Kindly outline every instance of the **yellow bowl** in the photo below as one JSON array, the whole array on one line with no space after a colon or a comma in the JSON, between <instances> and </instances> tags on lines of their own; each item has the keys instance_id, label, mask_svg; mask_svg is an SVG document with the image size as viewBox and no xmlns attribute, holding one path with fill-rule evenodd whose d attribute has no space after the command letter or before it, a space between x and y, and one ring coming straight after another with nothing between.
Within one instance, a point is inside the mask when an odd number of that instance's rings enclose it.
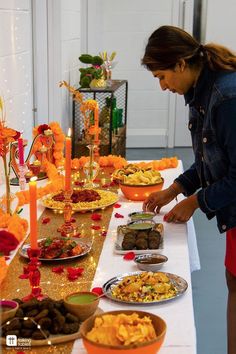
<instances>
[{"instance_id":1,"label":"yellow bowl","mask_svg":"<svg viewBox=\"0 0 236 354\"><path fill-rule=\"evenodd\" d=\"M100 298L97 294L90 291L86 291L88 292L78 292L72 293L68 295L64 298L64 305L68 311L75 315L76 316L82 321L86 320L86 319L94 314L97 309L99 302Z\"/></svg>"},{"instance_id":2,"label":"yellow bowl","mask_svg":"<svg viewBox=\"0 0 236 354\"><path fill-rule=\"evenodd\" d=\"M121 182L120 183L119 185L122 192L127 199L134 201L144 201L150 194L154 192L159 191L162 189L164 183L164 179L162 179L162 182L153 184L143 185L133 185L125 184Z\"/></svg>"},{"instance_id":3,"label":"yellow bowl","mask_svg":"<svg viewBox=\"0 0 236 354\"><path fill-rule=\"evenodd\" d=\"M151 354L156 354L160 349L163 343L165 337L166 331L166 324L164 320L160 317L151 313L146 312L142 311L130 310L121 310L117 311L113 311L107 312L97 316L92 316L82 323L80 330L84 346L88 354L142 354L146 353ZM134 313L138 313L139 317L143 317L147 316L151 318L157 337L149 342L139 343L134 343L130 345L125 346L114 346L102 344L97 343L90 340L85 335L93 328L94 324L96 318L105 315L114 315L123 314L130 315Z\"/></svg>"}]
</instances>

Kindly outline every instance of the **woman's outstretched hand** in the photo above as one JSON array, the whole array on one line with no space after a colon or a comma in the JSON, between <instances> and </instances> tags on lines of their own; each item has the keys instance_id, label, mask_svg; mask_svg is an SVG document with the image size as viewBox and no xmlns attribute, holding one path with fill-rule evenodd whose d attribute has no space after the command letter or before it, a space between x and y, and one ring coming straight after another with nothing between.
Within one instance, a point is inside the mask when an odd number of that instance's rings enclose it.
<instances>
[{"instance_id":1,"label":"woman's outstretched hand","mask_svg":"<svg viewBox=\"0 0 236 354\"><path fill-rule=\"evenodd\" d=\"M174 206L164 217L164 221L169 222L187 222L191 217L195 211L199 206L196 194L191 196L183 200Z\"/></svg>"},{"instance_id":2,"label":"woman's outstretched hand","mask_svg":"<svg viewBox=\"0 0 236 354\"><path fill-rule=\"evenodd\" d=\"M159 213L162 207L167 204L171 202L179 193L181 193L180 187L173 183L170 187L161 191L151 193L148 198L144 201L143 206L143 210L146 211L151 211L157 213Z\"/></svg>"}]
</instances>

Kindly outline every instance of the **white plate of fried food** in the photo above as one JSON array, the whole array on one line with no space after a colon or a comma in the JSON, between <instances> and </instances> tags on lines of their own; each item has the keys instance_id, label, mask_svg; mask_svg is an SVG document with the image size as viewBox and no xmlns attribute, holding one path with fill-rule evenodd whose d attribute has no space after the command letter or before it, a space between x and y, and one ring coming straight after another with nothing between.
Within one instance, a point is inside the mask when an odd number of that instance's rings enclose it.
<instances>
[{"instance_id":1,"label":"white plate of fried food","mask_svg":"<svg viewBox=\"0 0 236 354\"><path fill-rule=\"evenodd\" d=\"M180 295L184 294L188 287L188 283L184 279L177 275L171 273L161 272L134 272L121 275L108 280L103 286L103 291L106 297L112 300L128 304L156 304L168 301L180 296Z\"/></svg>"}]
</instances>

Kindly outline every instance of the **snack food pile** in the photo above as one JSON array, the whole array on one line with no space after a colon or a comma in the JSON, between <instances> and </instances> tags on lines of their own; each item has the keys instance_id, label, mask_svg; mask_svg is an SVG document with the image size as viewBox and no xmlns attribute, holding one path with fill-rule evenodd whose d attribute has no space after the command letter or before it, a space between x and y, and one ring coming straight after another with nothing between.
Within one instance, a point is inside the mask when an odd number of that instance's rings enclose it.
<instances>
[{"instance_id":1,"label":"snack food pile","mask_svg":"<svg viewBox=\"0 0 236 354\"><path fill-rule=\"evenodd\" d=\"M95 319L94 326L91 331L87 333L87 338L94 342L102 344L111 345L115 346L118 345L122 345L126 346L135 343L140 343L147 342L151 340L156 338L156 334L150 318L146 316L141 318L136 312L130 315L122 314L123 313L116 315L104 315Z\"/></svg>"}]
</instances>

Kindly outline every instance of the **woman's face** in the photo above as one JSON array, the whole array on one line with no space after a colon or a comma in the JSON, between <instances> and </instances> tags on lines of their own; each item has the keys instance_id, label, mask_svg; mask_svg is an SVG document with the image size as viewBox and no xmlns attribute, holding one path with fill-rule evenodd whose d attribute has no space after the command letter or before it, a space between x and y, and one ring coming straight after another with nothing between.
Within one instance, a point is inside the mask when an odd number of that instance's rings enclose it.
<instances>
[{"instance_id":1,"label":"woman's face","mask_svg":"<svg viewBox=\"0 0 236 354\"><path fill-rule=\"evenodd\" d=\"M161 89L164 90L168 89L169 91L183 95L188 92L189 89L193 86L194 86L196 77L195 76L193 71L189 69L189 67L182 63L183 64L177 64L175 68L173 69L161 70L157 70L152 72L153 76L157 78L159 81Z\"/></svg>"}]
</instances>

